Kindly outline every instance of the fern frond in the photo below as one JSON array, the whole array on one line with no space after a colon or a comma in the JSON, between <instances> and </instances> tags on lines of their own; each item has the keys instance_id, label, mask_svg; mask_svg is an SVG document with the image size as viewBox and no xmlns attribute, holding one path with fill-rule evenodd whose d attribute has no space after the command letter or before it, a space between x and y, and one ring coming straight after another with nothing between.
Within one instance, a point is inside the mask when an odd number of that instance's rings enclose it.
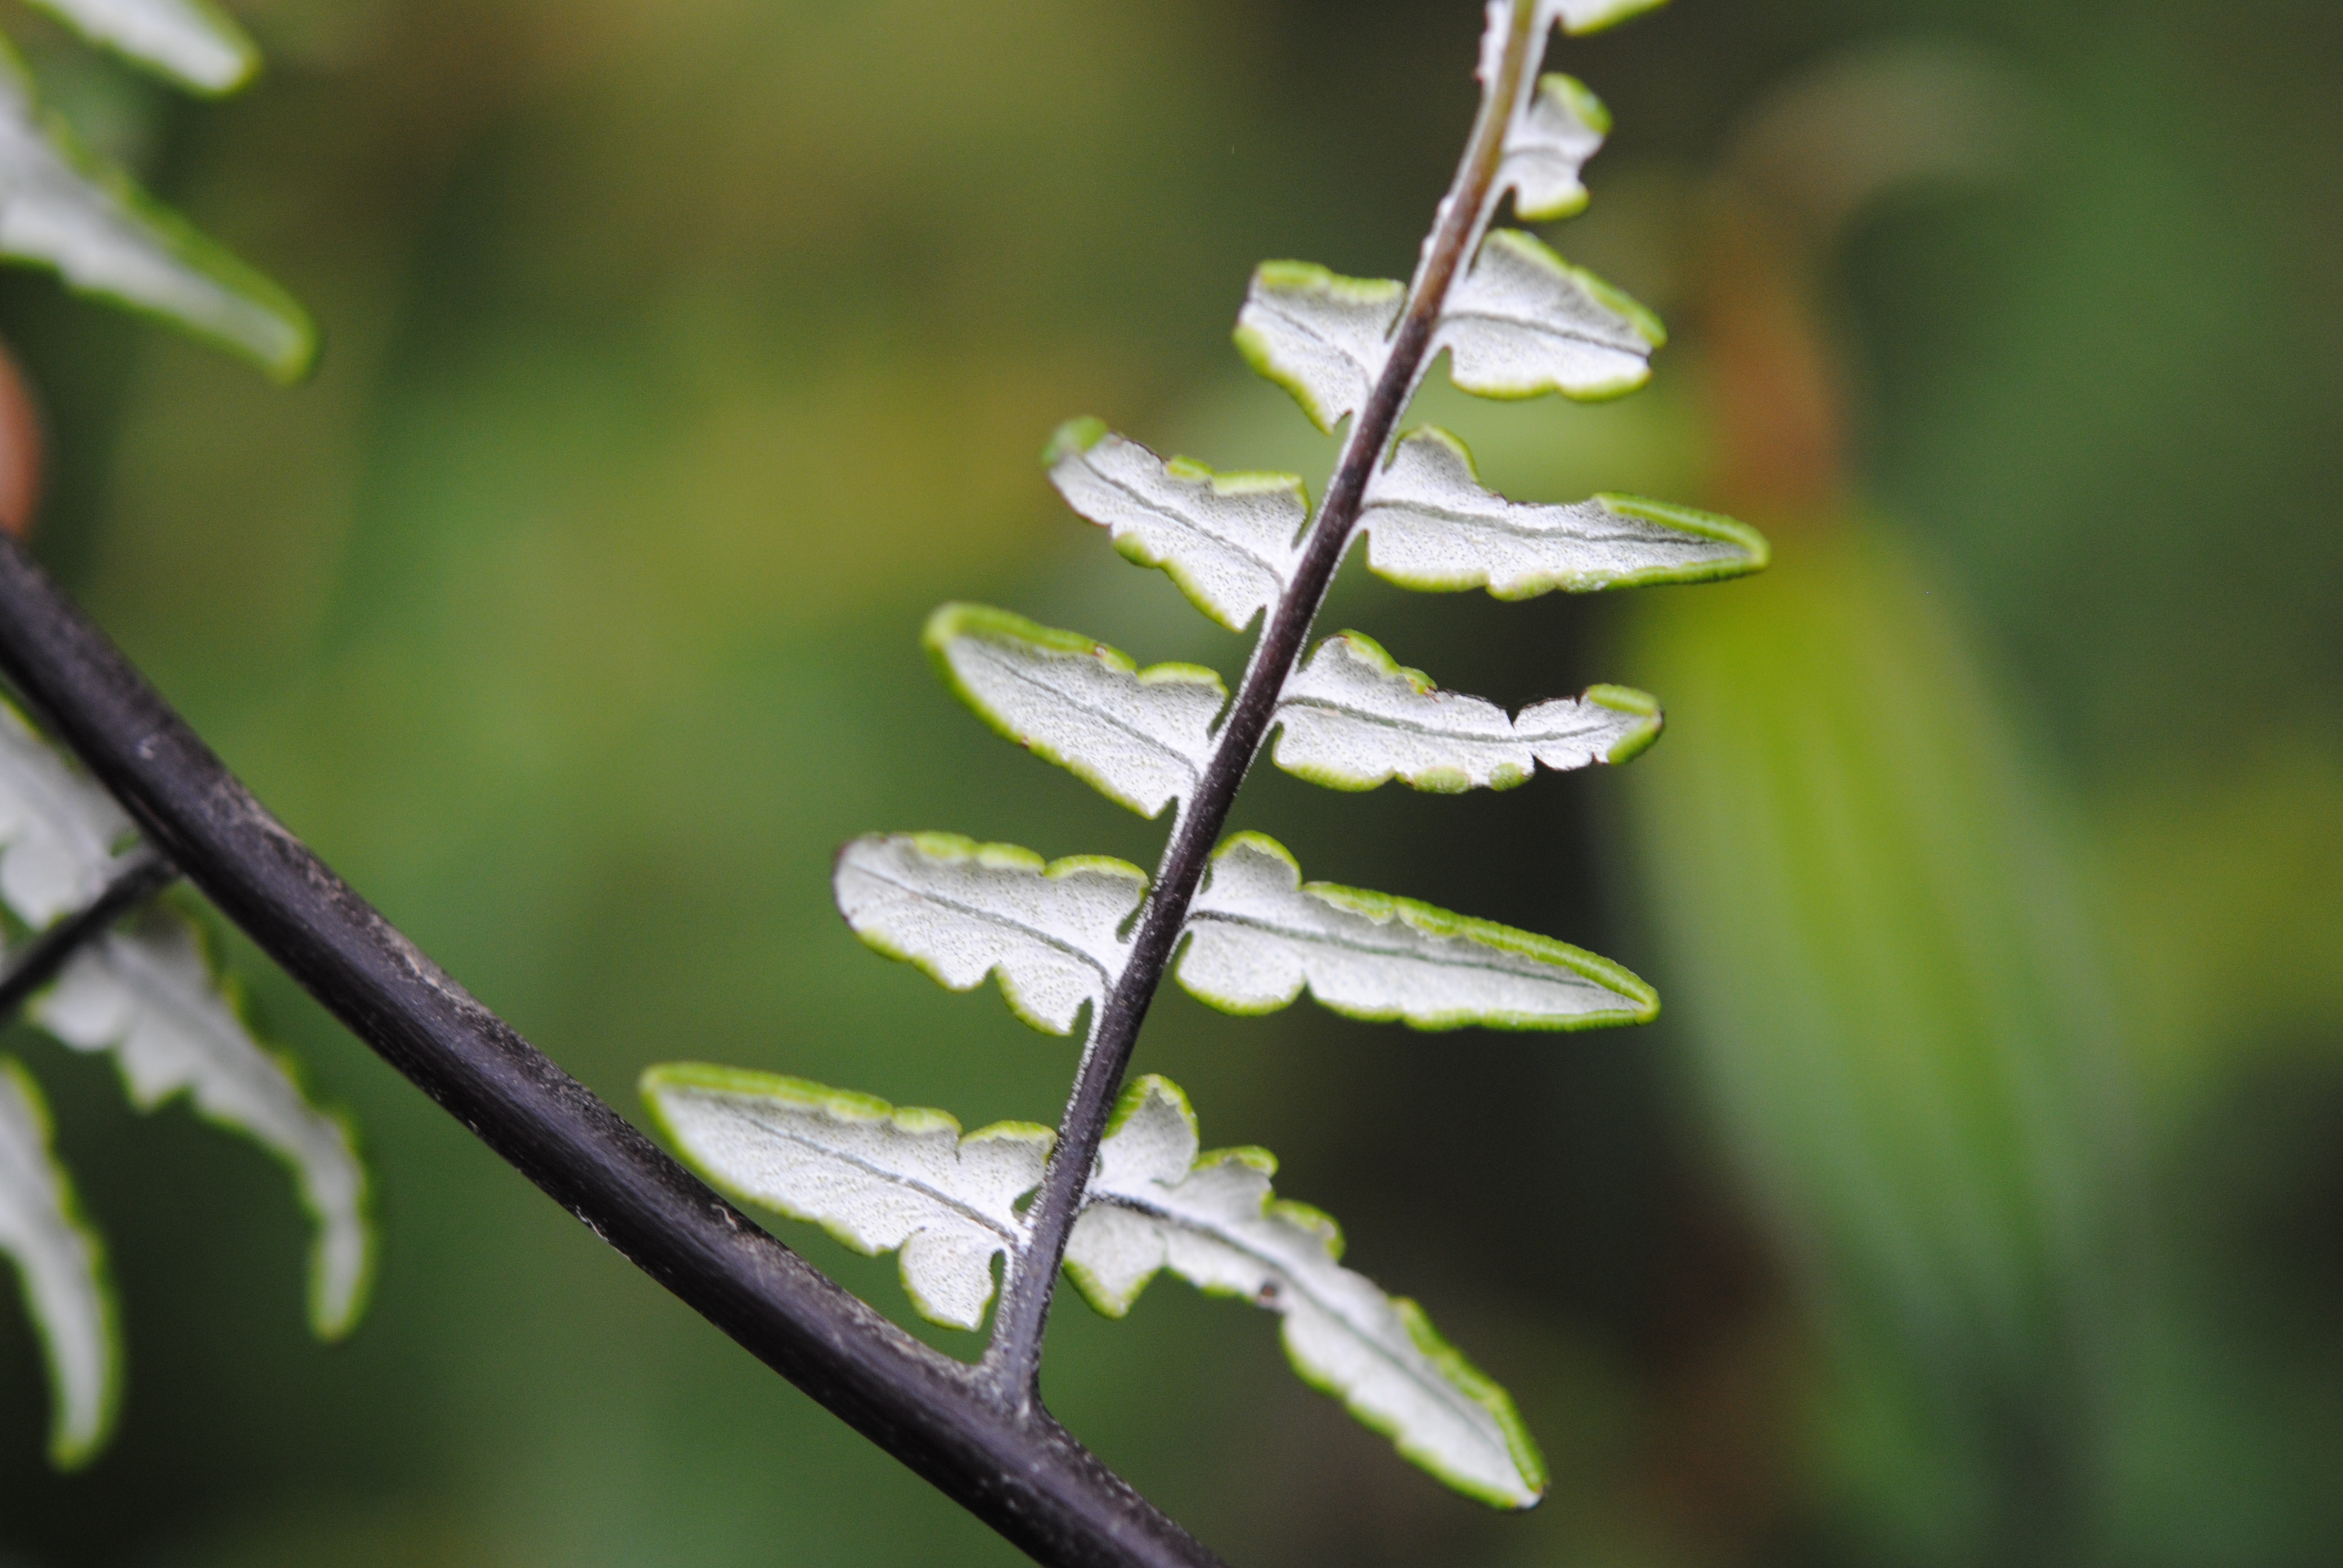
<instances>
[{"instance_id":1,"label":"fern frond","mask_svg":"<svg viewBox=\"0 0 2343 1568\"><path fill-rule=\"evenodd\" d=\"M134 1105L149 1111L184 1091L204 1118L250 1139L287 1165L316 1230L310 1258L308 1298L311 1328L323 1340L341 1339L356 1325L371 1281L374 1243L367 1176L347 1120L311 1102L291 1061L263 1046L216 980L196 927L173 912L156 910L77 953L28 1011L39 1027L77 1050L112 1052Z\"/></svg>"},{"instance_id":2,"label":"fern frond","mask_svg":"<svg viewBox=\"0 0 2343 1568\"><path fill-rule=\"evenodd\" d=\"M30 1020L72 1049L112 1051L134 1104L147 1111L184 1090L205 1118L247 1136L287 1164L315 1226L307 1291L310 1324L320 1338L339 1338L356 1323L370 1281L373 1252L367 1177L347 1123L307 1100L292 1062L262 1046L240 1015L233 992L215 978L194 925L176 914L150 909L132 928L106 930L101 920L27 1009ZM103 1439L119 1374L96 1242L73 1216L70 1182L48 1158L46 1118L34 1085L10 1064L0 1158L0 1241L17 1255L34 1312L48 1345L59 1414L54 1449L61 1464L81 1462ZM63 929L116 892L133 826L111 797L35 734L15 709L0 702L0 900L28 925Z\"/></svg>"},{"instance_id":3,"label":"fern frond","mask_svg":"<svg viewBox=\"0 0 2343 1568\"><path fill-rule=\"evenodd\" d=\"M990 1300L992 1259L1007 1259L991 1344L975 1374L997 1398L1034 1409L1042 1335L1059 1262L1101 1311L1118 1317L1161 1268L1280 1312L1294 1366L1449 1484L1503 1507L1536 1502L1544 1471L1508 1398L1435 1334L1419 1310L1339 1266L1340 1232L1317 1211L1274 1201L1262 1151L1199 1155L1193 1114L1177 1087L1152 1078L1116 1096L1151 1000L1167 974L1210 1006L1243 1014L1285 1008L1306 990L1336 1012L1425 1029L1571 1030L1649 1020L1659 1006L1650 987L1618 965L1552 939L1380 893L1303 880L1291 854L1257 832L1222 838L1241 787L1265 745L1278 767L1335 789L1368 789L1395 778L1425 791L1513 787L1536 771L1627 761L1660 733L1657 700L1620 686L1505 710L1439 688L1360 632L1339 633L1304 659L1309 630L1352 543L1364 536L1370 569L1412 588L1484 588L1500 598L1730 577L1765 565L1765 541L1729 518L1614 496L1564 506L1513 503L1483 487L1461 442L1433 428L1400 436L1400 419L1440 354L1459 387L1490 397L1610 397L1641 384L1665 334L1648 311L1521 231L1488 229L1508 195L1527 220L1564 216L1586 202L1581 171L1610 126L1604 106L1571 78L1534 74L1551 28L1589 32L1644 7L1646 0L1491 0L1481 59L1484 106L1412 283L1346 277L1305 262L1267 262L1253 274L1233 335L1242 355L1323 430L1351 427L1318 509L1296 476L1218 473L1077 419L1060 429L1043 456L1053 485L1130 559L1165 571L1202 612L1229 629L1261 628L1237 689L1196 665L1141 666L1105 644L996 609L952 603L930 617L924 640L946 682L993 729L1145 816L1179 805L1155 879L1118 859L1060 859L947 835L868 837L845 847L833 879L840 909L861 940L960 990L996 976L1011 1010L1037 1029L1067 1034L1087 1008L1091 1025L1067 1113L1055 1138L1021 1124L961 1138L955 1121L800 1083L689 1067L656 1070L644 1087L688 1158L741 1196L823 1224L865 1251L901 1246L907 1288L930 1318L972 1326ZM990 1186L977 1202L961 1168L981 1144Z\"/></svg>"}]
</instances>

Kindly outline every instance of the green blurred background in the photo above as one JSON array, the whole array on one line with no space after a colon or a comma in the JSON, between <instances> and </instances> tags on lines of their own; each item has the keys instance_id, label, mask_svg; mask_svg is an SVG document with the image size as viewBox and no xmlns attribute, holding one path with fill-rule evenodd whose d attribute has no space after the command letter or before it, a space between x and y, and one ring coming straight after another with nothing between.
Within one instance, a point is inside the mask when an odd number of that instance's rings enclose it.
<instances>
[{"instance_id":1,"label":"green blurred background","mask_svg":"<svg viewBox=\"0 0 2343 1568\"><path fill-rule=\"evenodd\" d=\"M1420 1035L1313 1011L1230 1020L1167 996L1140 1057L1194 1094L1208 1141L1275 1147L1284 1190L1343 1219L1355 1267L1411 1295L1515 1395L1554 1463L1554 1495L1520 1519L1451 1497L1285 1372L1267 1318L1161 1284L1123 1324L1059 1312L1045 1386L1067 1423L1209 1543L1242 1564L2333 1563L2343 1545L2343 15L2311 0L1685 1L1555 55L1615 110L1589 215L1550 236L1669 318L1654 388L1603 408L1424 400L1523 499L1632 489L1748 515L1777 545L1765 578L1585 601L1405 596L1351 571L1333 613L1449 684L1511 703L1616 679L1659 694L1671 733L1633 768L1470 798L1328 796L1272 775L1238 808L1322 875L1532 927L1619 958L1668 1000L1655 1027L1590 1036ZM182 103L7 7L53 103L316 312L329 339L320 376L297 391L15 271L0 277L0 331L39 392L52 446L39 552L282 817L487 1002L623 1110L645 1064L692 1057L795 1073L983 1121L1056 1117L1073 1050L860 949L828 906L830 853L860 830L932 828L1152 863L1161 832L990 737L930 678L915 632L938 599L981 598L1131 649L1238 668L1244 648L1063 512L1034 458L1058 420L1090 412L1161 449L1322 477L1332 451L1226 340L1252 264L1290 255L1364 276L1404 274L1472 114L1475 5L1317 0L247 0L272 74L231 103ZM665 1296L373 1059L246 947L231 945L269 1024L363 1125L386 1236L371 1317L330 1351L303 1332L301 1220L276 1168L176 1108L135 1117L105 1067L20 1032L122 1283L132 1370L119 1438L87 1473L50 1473L39 1356L13 1304L0 1322L0 1563L44 1566L1007 1563L1011 1551ZM797 1227L784 1238L900 1319L893 1271Z\"/></svg>"}]
</instances>

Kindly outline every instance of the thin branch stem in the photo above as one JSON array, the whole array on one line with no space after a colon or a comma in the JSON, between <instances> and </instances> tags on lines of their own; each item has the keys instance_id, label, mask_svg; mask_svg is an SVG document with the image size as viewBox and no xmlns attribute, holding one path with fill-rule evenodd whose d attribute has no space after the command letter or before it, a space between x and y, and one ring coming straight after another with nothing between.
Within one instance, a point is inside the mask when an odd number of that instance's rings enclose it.
<instances>
[{"instance_id":1,"label":"thin branch stem","mask_svg":"<svg viewBox=\"0 0 2343 1568\"><path fill-rule=\"evenodd\" d=\"M1503 45L1487 74L1480 111L1453 185L1439 209L1380 377L1349 433L1291 582L1270 613L1201 782L1177 819L1121 979L1096 1015L1031 1218L1031 1239L1011 1264L983 1366L1001 1397L1018 1409L1040 1409L1038 1379L1042 1341L1058 1272L1141 1024L1170 964L1212 849L1274 717L1278 695L1290 677L1355 528L1369 479L1427 367L1434 333L1450 288L1486 227L1513 112L1537 63L1539 0L1512 0Z\"/></svg>"},{"instance_id":2,"label":"thin branch stem","mask_svg":"<svg viewBox=\"0 0 2343 1568\"><path fill-rule=\"evenodd\" d=\"M86 908L37 935L0 974L0 1028L10 1022L31 995L51 980L76 951L178 879L178 871L166 859L143 849L118 873Z\"/></svg>"},{"instance_id":3,"label":"thin branch stem","mask_svg":"<svg viewBox=\"0 0 2343 1568\"><path fill-rule=\"evenodd\" d=\"M150 843L355 1034L597 1234L737 1342L1038 1561L1064 1568L1211 1568L1219 1561L1040 1411L1005 1409L966 1365L923 1346L756 1226L462 989L279 824L14 541L0 537L0 671L134 819Z\"/></svg>"}]
</instances>

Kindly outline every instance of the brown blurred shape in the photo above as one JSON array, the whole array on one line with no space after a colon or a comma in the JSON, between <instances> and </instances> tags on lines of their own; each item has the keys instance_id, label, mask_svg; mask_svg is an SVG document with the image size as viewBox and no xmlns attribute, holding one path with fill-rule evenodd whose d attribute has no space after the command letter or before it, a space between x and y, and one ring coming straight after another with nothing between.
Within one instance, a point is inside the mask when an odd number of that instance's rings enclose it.
<instances>
[{"instance_id":1,"label":"brown blurred shape","mask_svg":"<svg viewBox=\"0 0 2343 1568\"><path fill-rule=\"evenodd\" d=\"M0 528L17 538L26 538L31 531L41 496L44 445L41 419L25 379L14 357L0 344Z\"/></svg>"}]
</instances>

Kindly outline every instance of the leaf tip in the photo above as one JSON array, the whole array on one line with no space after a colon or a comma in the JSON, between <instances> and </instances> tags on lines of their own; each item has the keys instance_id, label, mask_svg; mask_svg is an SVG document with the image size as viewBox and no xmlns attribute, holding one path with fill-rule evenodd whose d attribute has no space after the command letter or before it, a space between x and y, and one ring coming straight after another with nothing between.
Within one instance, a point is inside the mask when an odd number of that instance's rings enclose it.
<instances>
[{"instance_id":1,"label":"leaf tip","mask_svg":"<svg viewBox=\"0 0 2343 1568\"><path fill-rule=\"evenodd\" d=\"M20 1165L40 1188L48 1223L62 1234L66 1251L79 1253L61 1265L85 1295L79 1314L61 1296L55 1254L45 1269L41 1262L29 1236L12 1237L8 1251L18 1268L27 1313L37 1331L48 1372L52 1414L47 1452L54 1468L68 1472L83 1468L101 1453L111 1440L120 1407L124 1361L117 1310L105 1241L82 1211L77 1192L52 1142L54 1125L45 1097L31 1073L13 1057L0 1058L0 1109L11 1165Z\"/></svg>"},{"instance_id":2,"label":"leaf tip","mask_svg":"<svg viewBox=\"0 0 2343 1568\"><path fill-rule=\"evenodd\" d=\"M306 310L287 297L277 306L286 327L284 347L273 354L256 355L255 361L272 382L289 388L305 384L315 377L324 356L325 337Z\"/></svg>"},{"instance_id":3,"label":"leaf tip","mask_svg":"<svg viewBox=\"0 0 2343 1568\"><path fill-rule=\"evenodd\" d=\"M1071 457L1076 457L1087 453L1107 437L1110 429L1102 419L1086 416L1064 422L1053 433L1042 454L1041 462L1046 468L1053 468Z\"/></svg>"},{"instance_id":4,"label":"leaf tip","mask_svg":"<svg viewBox=\"0 0 2343 1568\"><path fill-rule=\"evenodd\" d=\"M1246 829L1231 836L1214 850L1212 859L1213 862L1246 855L1261 855L1281 862L1292 871L1298 883L1302 870L1295 857L1280 841L1259 830Z\"/></svg>"},{"instance_id":5,"label":"leaf tip","mask_svg":"<svg viewBox=\"0 0 2343 1568\"><path fill-rule=\"evenodd\" d=\"M1584 36L1605 30L1665 5L1667 0L1544 0L1553 22L1572 36Z\"/></svg>"},{"instance_id":6,"label":"leaf tip","mask_svg":"<svg viewBox=\"0 0 2343 1568\"><path fill-rule=\"evenodd\" d=\"M1274 1152L1257 1145L1242 1145L1202 1151L1195 1157L1194 1165L1199 1169L1219 1164L1234 1164L1266 1177L1274 1177L1280 1166Z\"/></svg>"},{"instance_id":7,"label":"leaf tip","mask_svg":"<svg viewBox=\"0 0 2343 1568\"><path fill-rule=\"evenodd\" d=\"M1189 1097L1177 1083L1160 1074L1147 1073L1131 1081L1120 1097L1101 1138L1111 1138L1153 1103L1175 1113L1187 1126L1192 1136L1198 1133L1198 1121Z\"/></svg>"},{"instance_id":8,"label":"leaf tip","mask_svg":"<svg viewBox=\"0 0 2343 1568\"><path fill-rule=\"evenodd\" d=\"M338 1211L306 1201L315 1226L309 1265L308 1313L311 1333L324 1344L340 1343L356 1331L370 1304L377 1275L378 1236L373 1211L373 1186L359 1151L357 1130L354 1119L338 1107L321 1107L320 1113L338 1132L347 1153L354 1190Z\"/></svg>"},{"instance_id":9,"label":"leaf tip","mask_svg":"<svg viewBox=\"0 0 2343 1568\"><path fill-rule=\"evenodd\" d=\"M1614 128L1614 118L1608 106L1583 82L1564 73L1550 73L1542 77L1539 84L1541 95L1548 96L1565 107L1570 116L1597 136L1607 137Z\"/></svg>"},{"instance_id":10,"label":"leaf tip","mask_svg":"<svg viewBox=\"0 0 2343 1568\"><path fill-rule=\"evenodd\" d=\"M1607 684L1589 687L1581 699L1594 706L1642 720L1625 729L1601 759L1610 766L1624 765L1649 749L1664 730L1664 714L1656 698L1633 688Z\"/></svg>"},{"instance_id":11,"label":"leaf tip","mask_svg":"<svg viewBox=\"0 0 2343 1568\"><path fill-rule=\"evenodd\" d=\"M1307 379L1286 369L1278 359L1272 342L1254 327L1241 321L1233 331L1231 338L1251 370L1290 394L1305 416L1322 434L1332 434L1338 421L1315 395Z\"/></svg>"},{"instance_id":12,"label":"leaf tip","mask_svg":"<svg viewBox=\"0 0 2343 1568\"><path fill-rule=\"evenodd\" d=\"M1410 1454L1457 1489L1493 1506L1523 1511L1541 1503L1550 1484L1550 1473L1543 1454L1506 1390L1476 1366L1440 1333L1418 1302L1404 1296L1393 1298L1393 1304L1414 1345L1458 1391L1487 1412L1498 1428L1514 1468L1518 1486L1507 1488L1463 1477L1429 1454Z\"/></svg>"}]
</instances>

